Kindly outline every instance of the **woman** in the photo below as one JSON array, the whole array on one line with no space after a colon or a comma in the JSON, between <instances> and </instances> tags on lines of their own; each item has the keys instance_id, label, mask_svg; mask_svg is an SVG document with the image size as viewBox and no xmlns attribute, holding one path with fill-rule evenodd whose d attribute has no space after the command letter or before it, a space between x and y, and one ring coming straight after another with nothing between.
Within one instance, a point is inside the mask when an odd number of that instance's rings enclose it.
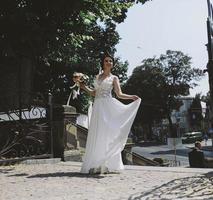
<instances>
[{"instance_id":1,"label":"woman","mask_svg":"<svg viewBox=\"0 0 213 200\"><path fill-rule=\"evenodd\" d=\"M102 64L103 72L98 75L94 81L94 90L88 87L84 84L80 83L80 87L91 95L95 96L90 124L87 138L86 149L81 170L82 173L97 173L116 172L121 170L124 168L123 163L121 157L121 152L125 146L128 135L131 127L139 106L141 100L138 96L134 95L129 95L122 93L118 77L112 74L111 71L114 61L113 57L107 54L102 58ZM121 102L111 96L111 92L113 88L118 98L123 99L130 99L135 101L127 105L122 104Z\"/></svg>"}]
</instances>

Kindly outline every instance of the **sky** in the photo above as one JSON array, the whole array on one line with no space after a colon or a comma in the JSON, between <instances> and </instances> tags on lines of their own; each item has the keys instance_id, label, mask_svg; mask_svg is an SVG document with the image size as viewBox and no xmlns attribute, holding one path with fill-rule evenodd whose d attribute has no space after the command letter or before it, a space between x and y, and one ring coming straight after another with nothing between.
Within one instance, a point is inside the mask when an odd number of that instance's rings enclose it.
<instances>
[{"instance_id":1,"label":"sky","mask_svg":"<svg viewBox=\"0 0 213 200\"><path fill-rule=\"evenodd\" d=\"M116 56L120 57L122 61L128 61L129 63L128 75L130 76L134 68L139 65L143 59L150 58L166 53L166 50L174 50L181 51L191 57L192 57L192 67L203 69L205 69L208 61L208 55L206 47L207 41L207 33L206 22L208 14L207 5L207 0L153 0L141 5L142 4L137 4L130 8L127 14L125 21L117 26L117 30L121 38L120 42L116 47L117 51ZM189 91L190 95L195 96L198 92L205 96L209 89L208 80L208 74L200 81L196 83L200 85Z\"/></svg>"}]
</instances>

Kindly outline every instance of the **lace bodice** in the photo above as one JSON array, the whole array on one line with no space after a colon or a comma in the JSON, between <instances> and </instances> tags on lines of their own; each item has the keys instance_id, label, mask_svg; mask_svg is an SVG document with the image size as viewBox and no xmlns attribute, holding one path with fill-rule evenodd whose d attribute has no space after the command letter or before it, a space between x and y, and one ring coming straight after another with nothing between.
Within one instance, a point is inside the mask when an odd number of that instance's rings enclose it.
<instances>
[{"instance_id":1,"label":"lace bodice","mask_svg":"<svg viewBox=\"0 0 213 200\"><path fill-rule=\"evenodd\" d=\"M98 77L94 80L94 85L96 92L96 96L94 97L98 98L102 98L111 97L111 92L113 88L113 81L114 77L115 76L111 75L107 77L103 80L99 80Z\"/></svg>"}]
</instances>

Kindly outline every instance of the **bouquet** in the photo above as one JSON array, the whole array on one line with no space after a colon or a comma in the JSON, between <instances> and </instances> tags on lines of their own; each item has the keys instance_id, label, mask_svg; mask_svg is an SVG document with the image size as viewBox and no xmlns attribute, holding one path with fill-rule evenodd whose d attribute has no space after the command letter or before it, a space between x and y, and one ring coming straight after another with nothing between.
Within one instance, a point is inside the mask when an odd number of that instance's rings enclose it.
<instances>
[{"instance_id":1,"label":"bouquet","mask_svg":"<svg viewBox=\"0 0 213 200\"><path fill-rule=\"evenodd\" d=\"M80 83L86 84L88 82L89 78L87 75L79 72L74 72L73 75L72 79L74 83L75 84L70 87L71 91L71 92L68 99L67 104L68 106L69 104L71 97L74 99L77 99L78 95L80 95Z\"/></svg>"},{"instance_id":2,"label":"bouquet","mask_svg":"<svg viewBox=\"0 0 213 200\"><path fill-rule=\"evenodd\" d=\"M77 84L79 85L79 83L86 83L88 81L89 77L85 74L77 72L74 72L73 77L73 81Z\"/></svg>"}]
</instances>

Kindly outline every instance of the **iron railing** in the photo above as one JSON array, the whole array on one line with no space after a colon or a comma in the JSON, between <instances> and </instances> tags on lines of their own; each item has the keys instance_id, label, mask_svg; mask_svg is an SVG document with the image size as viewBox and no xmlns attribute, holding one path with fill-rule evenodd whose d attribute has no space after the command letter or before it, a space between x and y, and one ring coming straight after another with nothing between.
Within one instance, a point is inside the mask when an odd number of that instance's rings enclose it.
<instances>
[{"instance_id":1,"label":"iron railing","mask_svg":"<svg viewBox=\"0 0 213 200\"><path fill-rule=\"evenodd\" d=\"M0 98L0 158L7 158L22 157L34 155L39 155L53 152L51 149L52 138L51 131L51 103L48 99L48 97L45 97L39 93L26 93L22 92L21 97L23 98L17 98L16 94L6 96L2 95Z\"/></svg>"}]
</instances>

